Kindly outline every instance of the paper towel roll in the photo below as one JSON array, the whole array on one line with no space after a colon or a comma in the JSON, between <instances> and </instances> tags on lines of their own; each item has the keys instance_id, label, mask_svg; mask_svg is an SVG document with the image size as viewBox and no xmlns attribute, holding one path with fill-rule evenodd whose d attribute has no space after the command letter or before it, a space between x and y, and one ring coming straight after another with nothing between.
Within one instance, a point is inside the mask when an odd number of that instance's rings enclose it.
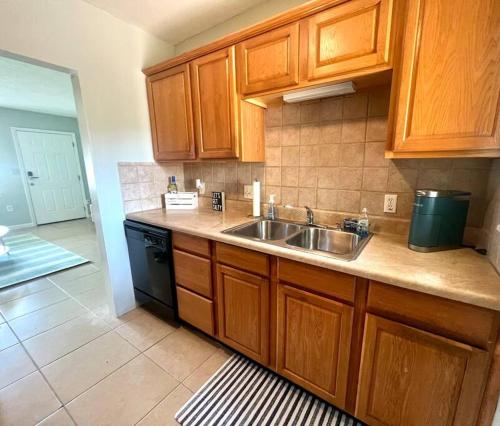
<instances>
[{"instance_id":1,"label":"paper towel roll","mask_svg":"<svg viewBox=\"0 0 500 426\"><path fill-rule=\"evenodd\" d=\"M260 215L260 182L256 180L256 181L253 182L253 216L255 217L259 217Z\"/></svg>"}]
</instances>

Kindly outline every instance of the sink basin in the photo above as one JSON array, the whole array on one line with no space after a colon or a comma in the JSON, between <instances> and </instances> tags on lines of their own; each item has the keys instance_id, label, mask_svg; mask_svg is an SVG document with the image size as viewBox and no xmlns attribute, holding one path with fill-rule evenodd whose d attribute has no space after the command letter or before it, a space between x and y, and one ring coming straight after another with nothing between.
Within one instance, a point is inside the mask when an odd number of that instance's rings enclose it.
<instances>
[{"instance_id":1,"label":"sink basin","mask_svg":"<svg viewBox=\"0 0 500 426\"><path fill-rule=\"evenodd\" d=\"M285 239L298 232L303 228L299 225L286 222L267 220L264 220L255 222L234 228L226 232L229 234L237 236L262 240L280 240Z\"/></svg>"},{"instance_id":2,"label":"sink basin","mask_svg":"<svg viewBox=\"0 0 500 426\"><path fill-rule=\"evenodd\" d=\"M222 231L223 233L237 237L244 238L298 251L308 252L343 260L350 261L356 258L367 243L371 236L371 233L367 238L362 238L355 234L337 229L327 228L320 225L310 225L302 224L280 220L270 220L264 219L244 224Z\"/></svg>"},{"instance_id":3,"label":"sink basin","mask_svg":"<svg viewBox=\"0 0 500 426\"><path fill-rule=\"evenodd\" d=\"M312 228L308 228L286 240L287 244L292 246L310 250L322 251L342 255L347 255L354 252L360 241L360 237L357 235L352 233L329 229Z\"/></svg>"}]
</instances>

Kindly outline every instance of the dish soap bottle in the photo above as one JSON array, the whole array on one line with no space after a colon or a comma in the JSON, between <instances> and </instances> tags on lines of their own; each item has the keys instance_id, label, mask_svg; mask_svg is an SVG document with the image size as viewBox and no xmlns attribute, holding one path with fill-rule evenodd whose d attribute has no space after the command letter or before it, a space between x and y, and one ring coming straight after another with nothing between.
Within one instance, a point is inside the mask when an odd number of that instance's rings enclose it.
<instances>
[{"instance_id":1,"label":"dish soap bottle","mask_svg":"<svg viewBox=\"0 0 500 426\"><path fill-rule=\"evenodd\" d=\"M169 183L167 189L168 193L177 193L178 191L176 181L176 176L170 176L169 179Z\"/></svg>"},{"instance_id":2,"label":"dish soap bottle","mask_svg":"<svg viewBox=\"0 0 500 426\"><path fill-rule=\"evenodd\" d=\"M358 221L357 230L357 234L361 237L367 237L369 234L369 220L366 208L362 208L362 213Z\"/></svg>"},{"instance_id":3,"label":"dish soap bottle","mask_svg":"<svg viewBox=\"0 0 500 426\"><path fill-rule=\"evenodd\" d=\"M270 194L268 205L267 218L267 219L271 220L275 220L277 217L275 200L275 196L274 194Z\"/></svg>"}]
</instances>

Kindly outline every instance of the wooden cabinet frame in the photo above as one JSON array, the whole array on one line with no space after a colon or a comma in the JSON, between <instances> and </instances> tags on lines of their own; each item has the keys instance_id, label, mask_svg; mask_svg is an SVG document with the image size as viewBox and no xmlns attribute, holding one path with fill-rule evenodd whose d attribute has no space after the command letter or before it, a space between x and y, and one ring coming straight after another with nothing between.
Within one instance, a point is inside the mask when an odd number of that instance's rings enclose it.
<instances>
[{"instance_id":1,"label":"wooden cabinet frame","mask_svg":"<svg viewBox=\"0 0 500 426\"><path fill-rule=\"evenodd\" d=\"M150 121L152 134L154 158L158 161L183 160L194 159L196 155L195 150L191 88L190 77L190 73L188 64L182 64L172 68L170 68L147 78L147 93L150 116ZM171 110L164 111L164 106L159 94L155 96L155 90L154 86L163 80L176 77L180 76L182 85L176 89L182 91L183 105L174 105ZM184 135L177 132L182 129L173 129L171 134L164 135L158 127L158 123L162 120L167 119L162 114L169 114L169 121L179 121L178 114L182 114L185 121ZM169 147L173 147L173 149L167 149L167 142ZM173 91L173 86L168 89ZM175 143L171 142L175 139Z\"/></svg>"}]
</instances>

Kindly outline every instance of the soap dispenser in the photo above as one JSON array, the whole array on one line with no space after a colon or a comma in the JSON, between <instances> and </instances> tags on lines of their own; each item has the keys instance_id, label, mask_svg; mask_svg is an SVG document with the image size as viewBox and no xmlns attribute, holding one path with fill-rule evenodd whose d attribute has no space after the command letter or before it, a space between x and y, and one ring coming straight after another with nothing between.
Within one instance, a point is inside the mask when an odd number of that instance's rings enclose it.
<instances>
[{"instance_id":1,"label":"soap dispenser","mask_svg":"<svg viewBox=\"0 0 500 426\"><path fill-rule=\"evenodd\" d=\"M275 200L275 196L274 194L270 194L269 198L267 215L267 219L271 220L275 220L277 218L277 214Z\"/></svg>"},{"instance_id":2,"label":"soap dispenser","mask_svg":"<svg viewBox=\"0 0 500 426\"><path fill-rule=\"evenodd\" d=\"M357 234L361 237L367 237L369 234L369 220L367 212L367 208L362 208L362 213L358 221L357 230Z\"/></svg>"}]
</instances>

